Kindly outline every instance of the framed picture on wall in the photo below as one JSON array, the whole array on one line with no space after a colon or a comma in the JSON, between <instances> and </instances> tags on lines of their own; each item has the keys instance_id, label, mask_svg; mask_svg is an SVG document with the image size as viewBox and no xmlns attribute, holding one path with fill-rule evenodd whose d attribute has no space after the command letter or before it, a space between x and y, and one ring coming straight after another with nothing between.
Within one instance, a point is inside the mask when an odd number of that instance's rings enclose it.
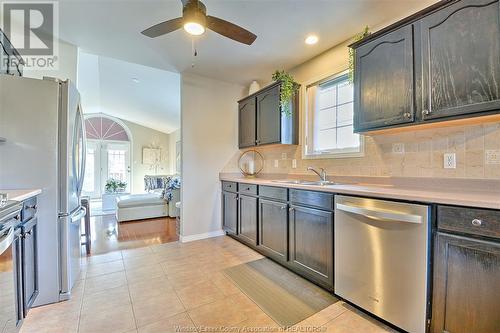
<instances>
[{"instance_id":1,"label":"framed picture on wall","mask_svg":"<svg viewBox=\"0 0 500 333\"><path fill-rule=\"evenodd\" d=\"M161 161L161 149L157 148L146 148L146 146L143 150L142 163L146 165L155 165L160 163Z\"/></svg>"}]
</instances>

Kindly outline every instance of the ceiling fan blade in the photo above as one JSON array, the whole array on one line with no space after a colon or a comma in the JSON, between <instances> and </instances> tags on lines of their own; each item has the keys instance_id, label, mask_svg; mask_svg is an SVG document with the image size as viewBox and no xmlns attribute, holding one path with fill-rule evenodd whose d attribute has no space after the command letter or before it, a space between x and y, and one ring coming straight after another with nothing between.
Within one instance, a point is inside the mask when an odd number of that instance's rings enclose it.
<instances>
[{"instance_id":1,"label":"ceiling fan blade","mask_svg":"<svg viewBox=\"0 0 500 333\"><path fill-rule=\"evenodd\" d=\"M231 39L245 44L250 45L254 42L257 36L249 31L232 23L213 16L207 16L207 27L211 30Z\"/></svg>"},{"instance_id":2,"label":"ceiling fan blade","mask_svg":"<svg viewBox=\"0 0 500 333\"><path fill-rule=\"evenodd\" d=\"M152 38L160 36L169 33L178 29L182 27L183 17L173 19L155 25L141 32L145 35Z\"/></svg>"}]
</instances>

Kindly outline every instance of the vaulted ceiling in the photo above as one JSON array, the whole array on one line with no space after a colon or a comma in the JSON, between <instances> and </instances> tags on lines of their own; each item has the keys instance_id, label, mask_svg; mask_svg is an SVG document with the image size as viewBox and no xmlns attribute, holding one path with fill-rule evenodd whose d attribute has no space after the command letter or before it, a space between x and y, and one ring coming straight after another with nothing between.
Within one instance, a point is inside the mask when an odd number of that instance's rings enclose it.
<instances>
[{"instance_id":1,"label":"vaulted ceiling","mask_svg":"<svg viewBox=\"0 0 500 333\"><path fill-rule=\"evenodd\" d=\"M180 74L110 58L96 55L80 51L78 63L78 88L82 97L82 106L85 113L103 113L120 118L154 129L167 133L174 131L180 127Z\"/></svg>"}]
</instances>

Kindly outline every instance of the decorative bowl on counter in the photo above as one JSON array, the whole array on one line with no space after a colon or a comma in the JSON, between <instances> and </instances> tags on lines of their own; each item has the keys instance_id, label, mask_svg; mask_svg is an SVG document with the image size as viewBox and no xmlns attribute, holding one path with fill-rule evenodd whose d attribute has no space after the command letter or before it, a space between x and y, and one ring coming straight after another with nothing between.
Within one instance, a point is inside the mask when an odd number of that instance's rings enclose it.
<instances>
[{"instance_id":1,"label":"decorative bowl on counter","mask_svg":"<svg viewBox=\"0 0 500 333\"><path fill-rule=\"evenodd\" d=\"M254 150L246 150L240 157L238 162L238 166L240 170L245 176L249 177L253 177L263 170L264 162L262 155L258 151Z\"/></svg>"}]
</instances>

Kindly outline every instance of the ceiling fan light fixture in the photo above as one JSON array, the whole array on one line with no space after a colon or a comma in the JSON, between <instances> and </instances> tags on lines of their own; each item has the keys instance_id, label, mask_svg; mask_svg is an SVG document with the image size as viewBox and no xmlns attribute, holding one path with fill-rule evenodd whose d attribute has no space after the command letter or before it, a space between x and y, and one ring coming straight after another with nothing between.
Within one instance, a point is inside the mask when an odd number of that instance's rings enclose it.
<instances>
[{"instance_id":1,"label":"ceiling fan light fixture","mask_svg":"<svg viewBox=\"0 0 500 333\"><path fill-rule=\"evenodd\" d=\"M185 31L192 35L198 36L203 34L204 33L206 29L205 28L202 24L195 22L186 22L183 26Z\"/></svg>"}]
</instances>

